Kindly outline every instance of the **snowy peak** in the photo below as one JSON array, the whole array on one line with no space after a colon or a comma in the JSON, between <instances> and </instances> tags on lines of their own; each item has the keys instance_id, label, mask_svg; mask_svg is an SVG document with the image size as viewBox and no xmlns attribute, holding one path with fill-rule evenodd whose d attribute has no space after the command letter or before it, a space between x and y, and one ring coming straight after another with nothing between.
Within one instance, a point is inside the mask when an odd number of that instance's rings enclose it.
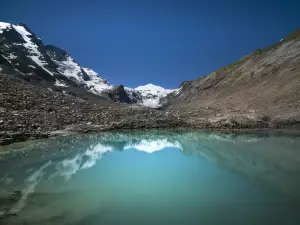
<instances>
[{"instance_id":1,"label":"snowy peak","mask_svg":"<svg viewBox=\"0 0 300 225\"><path fill-rule=\"evenodd\" d=\"M143 86L139 86L134 89L140 91L145 91L153 93L171 92L173 91L171 90L165 89L159 86L154 85L151 83L148 84Z\"/></svg>"},{"instance_id":2,"label":"snowy peak","mask_svg":"<svg viewBox=\"0 0 300 225\"><path fill-rule=\"evenodd\" d=\"M30 74L30 75L39 73L45 79L52 80L54 79L50 77L58 74L58 72L55 65L48 56L42 43L29 29L26 25L22 24L15 25L1 22L0 25L0 33L1 37L0 44L0 52L2 60L7 64L11 66L15 69L22 73Z\"/></svg>"},{"instance_id":3,"label":"snowy peak","mask_svg":"<svg viewBox=\"0 0 300 225\"><path fill-rule=\"evenodd\" d=\"M157 108L161 106L163 102L163 99L167 97L167 95L171 93L176 91L177 90L165 89L159 86L154 85L150 83L151 84L148 84L143 86L139 86L136 88L134 90L139 92L142 97L142 99L141 104L145 105L145 106L153 108Z\"/></svg>"}]
</instances>

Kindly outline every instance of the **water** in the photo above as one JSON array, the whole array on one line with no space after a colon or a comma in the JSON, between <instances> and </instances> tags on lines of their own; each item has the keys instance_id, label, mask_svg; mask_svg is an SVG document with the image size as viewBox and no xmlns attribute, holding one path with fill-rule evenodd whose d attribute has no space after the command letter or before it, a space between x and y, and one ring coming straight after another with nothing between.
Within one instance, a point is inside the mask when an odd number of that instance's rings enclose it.
<instances>
[{"instance_id":1,"label":"water","mask_svg":"<svg viewBox=\"0 0 300 225\"><path fill-rule=\"evenodd\" d=\"M15 144L1 149L0 156L0 224L38 224L112 225L155 224L228 224L232 225L251 224L300 224L300 137L296 135L261 134L230 134L207 132L179 132L154 131L150 132L117 132L54 138Z\"/></svg>"}]
</instances>

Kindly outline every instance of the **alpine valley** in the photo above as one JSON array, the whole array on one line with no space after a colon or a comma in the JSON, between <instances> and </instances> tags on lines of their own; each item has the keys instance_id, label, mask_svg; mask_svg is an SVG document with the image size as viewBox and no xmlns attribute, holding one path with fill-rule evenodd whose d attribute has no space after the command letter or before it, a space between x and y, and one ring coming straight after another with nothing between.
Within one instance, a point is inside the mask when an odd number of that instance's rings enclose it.
<instances>
[{"instance_id":1,"label":"alpine valley","mask_svg":"<svg viewBox=\"0 0 300 225\"><path fill-rule=\"evenodd\" d=\"M300 128L300 30L295 31L277 43L267 48L254 51L237 62L219 69L206 76L202 76L195 80L183 82L178 89L171 90L150 84L133 88L126 87L122 85L114 85L91 69L83 66L64 50L52 45L46 45L24 24L11 24L0 21L0 144L7 144L17 141L68 133L97 131L119 129L168 128L193 128L197 129L210 128L242 129L285 128Z\"/></svg>"}]
</instances>

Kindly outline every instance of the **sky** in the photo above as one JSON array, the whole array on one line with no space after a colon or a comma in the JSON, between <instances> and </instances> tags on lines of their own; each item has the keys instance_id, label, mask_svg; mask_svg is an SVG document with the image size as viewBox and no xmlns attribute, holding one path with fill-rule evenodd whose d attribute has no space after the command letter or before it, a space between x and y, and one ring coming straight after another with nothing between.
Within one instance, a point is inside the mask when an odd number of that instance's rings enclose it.
<instances>
[{"instance_id":1,"label":"sky","mask_svg":"<svg viewBox=\"0 0 300 225\"><path fill-rule=\"evenodd\" d=\"M128 87L134 87L151 83L167 88L177 88L183 80L190 80L206 75L221 67L234 62L258 48L266 47L280 40L296 29L300 27L300 1L240 0L121 0L72 0L54 0L48 1L38 0L10 0L0 4L0 21L14 23L25 23L46 44L51 44L66 50L81 66L91 68L114 85L121 84Z\"/></svg>"}]
</instances>

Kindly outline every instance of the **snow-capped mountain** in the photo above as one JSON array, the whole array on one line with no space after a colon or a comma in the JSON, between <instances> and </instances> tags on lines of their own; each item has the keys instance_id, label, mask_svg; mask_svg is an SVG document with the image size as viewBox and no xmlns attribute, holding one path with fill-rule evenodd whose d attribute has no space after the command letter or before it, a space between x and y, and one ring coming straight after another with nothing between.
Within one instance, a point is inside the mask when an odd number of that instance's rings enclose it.
<instances>
[{"instance_id":1,"label":"snow-capped mountain","mask_svg":"<svg viewBox=\"0 0 300 225\"><path fill-rule=\"evenodd\" d=\"M47 53L41 40L36 37L29 29L27 26L22 24L16 25L0 22L0 63L7 67L11 67L13 69L22 74L31 75L35 75L39 74L39 77L45 80L50 80L54 81L54 76L59 75L56 64L51 60Z\"/></svg>"},{"instance_id":2,"label":"snow-capped mountain","mask_svg":"<svg viewBox=\"0 0 300 225\"><path fill-rule=\"evenodd\" d=\"M128 88L121 85L116 86L111 84L96 72L88 68L83 67L71 56L65 51L53 45L44 45L42 41L24 24L12 24L0 22L0 68L3 73L14 74L34 83L42 84L48 86L52 86L64 90L72 90L72 93L79 96L86 92L102 98L110 99L116 102L129 103L137 103L152 108L156 108L162 105L162 100L169 94L176 90L168 90L161 87L150 84L144 86L140 86L136 88Z\"/></svg>"},{"instance_id":3,"label":"snow-capped mountain","mask_svg":"<svg viewBox=\"0 0 300 225\"><path fill-rule=\"evenodd\" d=\"M159 86L154 85L150 83L151 84L149 84L142 86L138 86L138 87L133 89L129 88L126 88L126 91L131 92L131 91L136 92L138 92L141 96L141 100L139 103L145 106L153 108L157 108L161 106L162 104L162 100L169 94L177 90L165 89Z\"/></svg>"},{"instance_id":4,"label":"snow-capped mountain","mask_svg":"<svg viewBox=\"0 0 300 225\"><path fill-rule=\"evenodd\" d=\"M58 72L70 79L74 82L80 86L84 86L86 88L91 92L96 95L100 95L104 91L112 89L114 87L109 82L102 78L99 74L92 70L88 68L82 68L68 53L61 49L52 45L46 45L45 47L48 54L53 61L58 67ZM63 81L59 81L54 85L59 86L67 86Z\"/></svg>"}]
</instances>

